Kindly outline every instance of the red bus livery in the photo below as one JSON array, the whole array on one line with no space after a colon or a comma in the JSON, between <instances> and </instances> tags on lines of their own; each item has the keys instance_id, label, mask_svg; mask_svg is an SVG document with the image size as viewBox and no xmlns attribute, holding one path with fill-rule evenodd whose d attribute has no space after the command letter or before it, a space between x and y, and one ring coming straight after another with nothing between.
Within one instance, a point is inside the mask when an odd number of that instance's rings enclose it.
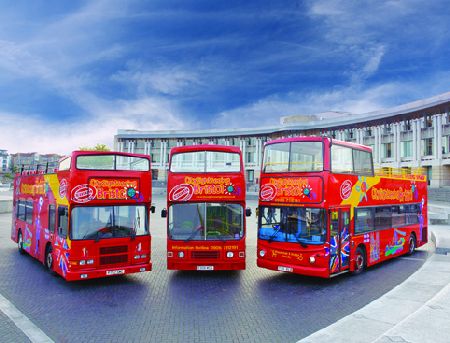
<instances>
[{"instance_id":1,"label":"red bus livery","mask_svg":"<svg viewBox=\"0 0 450 343\"><path fill-rule=\"evenodd\" d=\"M198 145L172 148L170 152L170 164L168 176L167 203L167 209L162 210L162 216L168 218L167 266L169 270L240 270L245 269L245 215L251 215L250 210L245 208L245 180L241 153L239 149L235 147L214 145Z\"/></svg>"},{"instance_id":2,"label":"red bus livery","mask_svg":"<svg viewBox=\"0 0 450 343\"><path fill-rule=\"evenodd\" d=\"M408 174L390 175L374 175L371 148L361 145L338 141L323 137L297 137L277 140L267 143L265 147L260 186L258 221L257 266L269 269L327 278L346 272L358 273L367 267L399 255L413 253L415 248L427 243L427 184L424 176Z\"/></svg>"},{"instance_id":3,"label":"red bus livery","mask_svg":"<svg viewBox=\"0 0 450 343\"><path fill-rule=\"evenodd\" d=\"M69 281L148 271L152 269L150 258L149 210L155 210L151 206L151 180L150 163L148 156L113 152L98 152L76 151L71 156L61 160L57 173L43 174L35 172L24 172L16 175L14 182L14 205L11 238L16 242L21 253L25 252L42 262L49 270L58 274Z\"/></svg>"}]
</instances>

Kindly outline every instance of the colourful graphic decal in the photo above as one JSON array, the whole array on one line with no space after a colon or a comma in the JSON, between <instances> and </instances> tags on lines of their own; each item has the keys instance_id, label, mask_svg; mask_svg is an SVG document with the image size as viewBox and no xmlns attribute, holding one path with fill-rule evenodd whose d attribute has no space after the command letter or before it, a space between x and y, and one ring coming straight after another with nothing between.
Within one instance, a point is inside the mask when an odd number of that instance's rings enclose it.
<instances>
[{"instance_id":1,"label":"colourful graphic decal","mask_svg":"<svg viewBox=\"0 0 450 343\"><path fill-rule=\"evenodd\" d=\"M317 177L292 177L290 178L282 177L263 178L260 193L260 197L261 201L265 201L286 202L290 203L297 202L310 203L308 202L319 203L322 201L321 192L323 183L321 178Z\"/></svg>"},{"instance_id":2,"label":"colourful graphic decal","mask_svg":"<svg viewBox=\"0 0 450 343\"><path fill-rule=\"evenodd\" d=\"M330 240L330 273L335 273L339 271L339 264L338 245L338 236L336 235L337 236L332 236Z\"/></svg>"},{"instance_id":3,"label":"colourful graphic decal","mask_svg":"<svg viewBox=\"0 0 450 343\"><path fill-rule=\"evenodd\" d=\"M179 184L181 185L177 185L170 190L169 195L169 200L172 201L187 201L191 199L194 193L194 188L192 185L184 184Z\"/></svg>"},{"instance_id":4,"label":"colourful graphic decal","mask_svg":"<svg viewBox=\"0 0 450 343\"><path fill-rule=\"evenodd\" d=\"M398 189L394 189L382 188L373 187L371 190L371 196L373 200L382 201L388 201L395 200L399 202L409 202L413 200L413 193L412 189L403 189L403 187L399 187Z\"/></svg>"},{"instance_id":5,"label":"colourful graphic decal","mask_svg":"<svg viewBox=\"0 0 450 343\"><path fill-rule=\"evenodd\" d=\"M342 200L348 199L350 196L352 192L352 183L350 180L346 180L341 184L340 189L340 195Z\"/></svg>"},{"instance_id":6,"label":"colourful graphic decal","mask_svg":"<svg viewBox=\"0 0 450 343\"><path fill-rule=\"evenodd\" d=\"M91 196L92 196L98 200L119 200L138 199L140 194L138 180L134 179L93 179L95 178L89 180L89 187L95 189Z\"/></svg>"},{"instance_id":7,"label":"colourful graphic decal","mask_svg":"<svg viewBox=\"0 0 450 343\"><path fill-rule=\"evenodd\" d=\"M60 182L56 174L46 174L48 175L44 175L45 182L48 190L46 194L47 196L48 197L59 194L60 190ZM54 199L56 201L57 205L63 205L68 206L68 201L67 196L63 198L59 196L55 196ZM60 181L62 182L66 179L64 179Z\"/></svg>"},{"instance_id":8,"label":"colourful graphic decal","mask_svg":"<svg viewBox=\"0 0 450 343\"><path fill-rule=\"evenodd\" d=\"M419 224L419 240L422 241L423 241L423 236L424 218L424 205L425 201L423 197L422 200L420 204L420 212L418 216Z\"/></svg>"},{"instance_id":9,"label":"colourful graphic decal","mask_svg":"<svg viewBox=\"0 0 450 343\"><path fill-rule=\"evenodd\" d=\"M62 179L59 186L59 195L61 199L65 198L67 193L68 185L67 181L66 179Z\"/></svg>"},{"instance_id":10,"label":"colourful graphic decal","mask_svg":"<svg viewBox=\"0 0 450 343\"><path fill-rule=\"evenodd\" d=\"M364 177L358 176L358 182L356 186L355 185L355 189L359 194L359 202L363 202L362 201L364 198L366 202L368 200L367 196L368 186L366 179L368 178Z\"/></svg>"},{"instance_id":11,"label":"colourful graphic decal","mask_svg":"<svg viewBox=\"0 0 450 343\"><path fill-rule=\"evenodd\" d=\"M350 242L350 238L348 228L348 223L347 226L346 224L341 232L341 247L340 251L341 259L341 263L342 267L345 267L349 265Z\"/></svg>"},{"instance_id":12,"label":"colourful graphic decal","mask_svg":"<svg viewBox=\"0 0 450 343\"><path fill-rule=\"evenodd\" d=\"M370 243L369 247L370 251L369 254L369 261L372 262L378 261L380 258L380 232L373 232L371 233L370 234Z\"/></svg>"},{"instance_id":13,"label":"colourful graphic decal","mask_svg":"<svg viewBox=\"0 0 450 343\"><path fill-rule=\"evenodd\" d=\"M406 232L398 230L399 229L394 229L394 235L393 239L390 244L386 245L385 251L385 255L386 257L392 255L393 255L403 250L404 246L406 239L405 241Z\"/></svg>"},{"instance_id":14,"label":"colourful graphic decal","mask_svg":"<svg viewBox=\"0 0 450 343\"><path fill-rule=\"evenodd\" d=\"M415 201L418 200L418 190L415 180L411 182L411 190L413 194L413 197Z\"/></svg>"},{"instance_id":15,"label":"colourful graphic decal","mask_svg":"<svg viewBox=\"0 0 450 343\"><path fill-rule=\"evenodd\" d=\"M40 218L42 207L44 201L42 195L39 199L38 206L38 212L35 220L36 234L36 239L35 252L35 256L39 256L39 245L41 230L41 223Z\"/></svg>"},{"instance_id":16,"label":"colourful graphic decal","mask_svg":"<svg viewBox=\"0 0 450 343\"><path fill-rule=\"evenodd\" d=\"M169 192L169 201L187 201L192 199L193 197L198 198L211 198L223 196L236 197L240 196L242 192L241 186L234 183L230 177L212 177L214 176L205 177L197 176L199 177L185 176L183 180L183 183L173 186Z\"/></svg>"},{"instance_id":17,"label":"colourful graphic decal","mask_svg":"<svg viewBox=\"0 0 450 343\"><path fill-rule=\"evenodd\" d=\"M20 185L20 193L24 195L42 195L46 194L45 189L45 183L44 179L40 178L35 178L35 183L30 184L22 182Z\"/></svg>"},{"instance_id":18,"label":"colourful graphic decal","mask_svg":"<svg viewBox=\"0 0 450 343\"><path fill-rule=\"evenodd\" d=\"M30 252L31 245L32 243L32 239L33 235L28 226L26 226L23 241L23 248L29 252Z\"/></svg>"},{"instance_id":19,"label":"colourful graphic decal","mask_svg":"<svg viewBox=\"0 0 450 343\"><path fill-rule=\"evenodd\" d=\"M71 195L72 201L76 202L77 203L86 203L96 198L96 188L92 187L87 184L76 185L72 190Z\"/></svg>"},{"instance_id":20,"label":"colourful graphic decal","mask_svg":"<svg viewBox=\"0 0 450 343\"><path fill-rule=\"evenodd\" d=\"M69 248L68 242L64 238L58 237L56 241L55 242L55 246L61 247L59 248L61 249L56 249L56 262L65 277L68 270L69 259L70 253L68 252Z\"/></svg>"},{"instance_id":21,"label":"colourful graphic decal","mask_svg":"<svg viewBox=\"0 0 450 343\"><path fill-rule=\"evenodd\" d=\"M266 184L262 186L260 192L260 197L262 201L271 201L276 197L277 193L277 189L274 185L270 184Z\"/></svg>"}]
</instances>

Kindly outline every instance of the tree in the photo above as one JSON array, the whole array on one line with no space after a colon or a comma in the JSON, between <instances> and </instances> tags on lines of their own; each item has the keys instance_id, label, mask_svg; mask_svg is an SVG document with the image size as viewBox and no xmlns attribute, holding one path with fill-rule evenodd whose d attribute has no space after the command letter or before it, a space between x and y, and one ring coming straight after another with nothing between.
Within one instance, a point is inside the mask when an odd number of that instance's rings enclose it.
<instances>
[{"instance_id":1,"label":"tree","mask_svg":"<svg viewBox=\"0 0 450 343\"><path fill-rule=\"evenodd\" d=\"M111 151L111 150L107 145L98 143L100 144L97 144L93 147L80 147L79 150L84 151Z\"/></svg>"}]
</instances>

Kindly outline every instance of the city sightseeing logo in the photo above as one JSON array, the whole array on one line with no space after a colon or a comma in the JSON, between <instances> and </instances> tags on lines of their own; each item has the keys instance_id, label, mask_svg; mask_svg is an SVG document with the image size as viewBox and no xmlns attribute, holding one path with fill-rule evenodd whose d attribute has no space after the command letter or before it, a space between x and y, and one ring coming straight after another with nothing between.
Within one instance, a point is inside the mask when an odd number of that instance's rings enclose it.
<instances>
[{"instance_id":1,"label":"city sightseeing logo","mask_svg":"<svg viewBox=\"0 0 450 343\"><path fill-rule=\"evenodd\" d=\"M172 201L187 201L191 199L194 193L194 188L192 185L186 184L181 184L174 187L173 187L169 193L169 200Z\"/></svg>"},{"instance_id":2,"label":"city sightseeing logo","mask_svg":"<svg viewBox=\"0 0 450 343\"><path fill-rule=\"evenodd\" d=\"M262 186L260 192L260 197L262 201L269 201L273 200L276 197L277 193L277 187L271 184L266 184Z\"/></svg>"},{"instance_id":3,"label":"city sightseeing logo","mask_svg":"<svg viewBox=\"0 0 450 343\"><path fill-rule=\"evenodd\" d=\"M97 189L94 187L87 184L82 184L75 186L72 190L72 200L77 203L86 203L90 201L95 199L97 194Z\"/></svg>"}]
</instances>

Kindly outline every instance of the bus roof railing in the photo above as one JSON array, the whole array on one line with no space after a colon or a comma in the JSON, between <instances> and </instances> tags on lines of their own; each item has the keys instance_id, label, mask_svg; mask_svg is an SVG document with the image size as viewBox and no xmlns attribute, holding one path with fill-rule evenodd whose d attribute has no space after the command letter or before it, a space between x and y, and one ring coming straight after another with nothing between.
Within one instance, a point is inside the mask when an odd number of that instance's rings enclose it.
<instances>
[{"instance_id":1,"label":"bus roof railing","mask_svg":"<svg viewBox=\"0 0 450 343\"><path fill-rule=\"evenodd\" d=\"M426 176L425 169L420 167L414 168L401 168L385 167L375 169L375 176L390 177L397 177L409 179L422 180L426 181Z\"/></svg>"}]
</instances>

